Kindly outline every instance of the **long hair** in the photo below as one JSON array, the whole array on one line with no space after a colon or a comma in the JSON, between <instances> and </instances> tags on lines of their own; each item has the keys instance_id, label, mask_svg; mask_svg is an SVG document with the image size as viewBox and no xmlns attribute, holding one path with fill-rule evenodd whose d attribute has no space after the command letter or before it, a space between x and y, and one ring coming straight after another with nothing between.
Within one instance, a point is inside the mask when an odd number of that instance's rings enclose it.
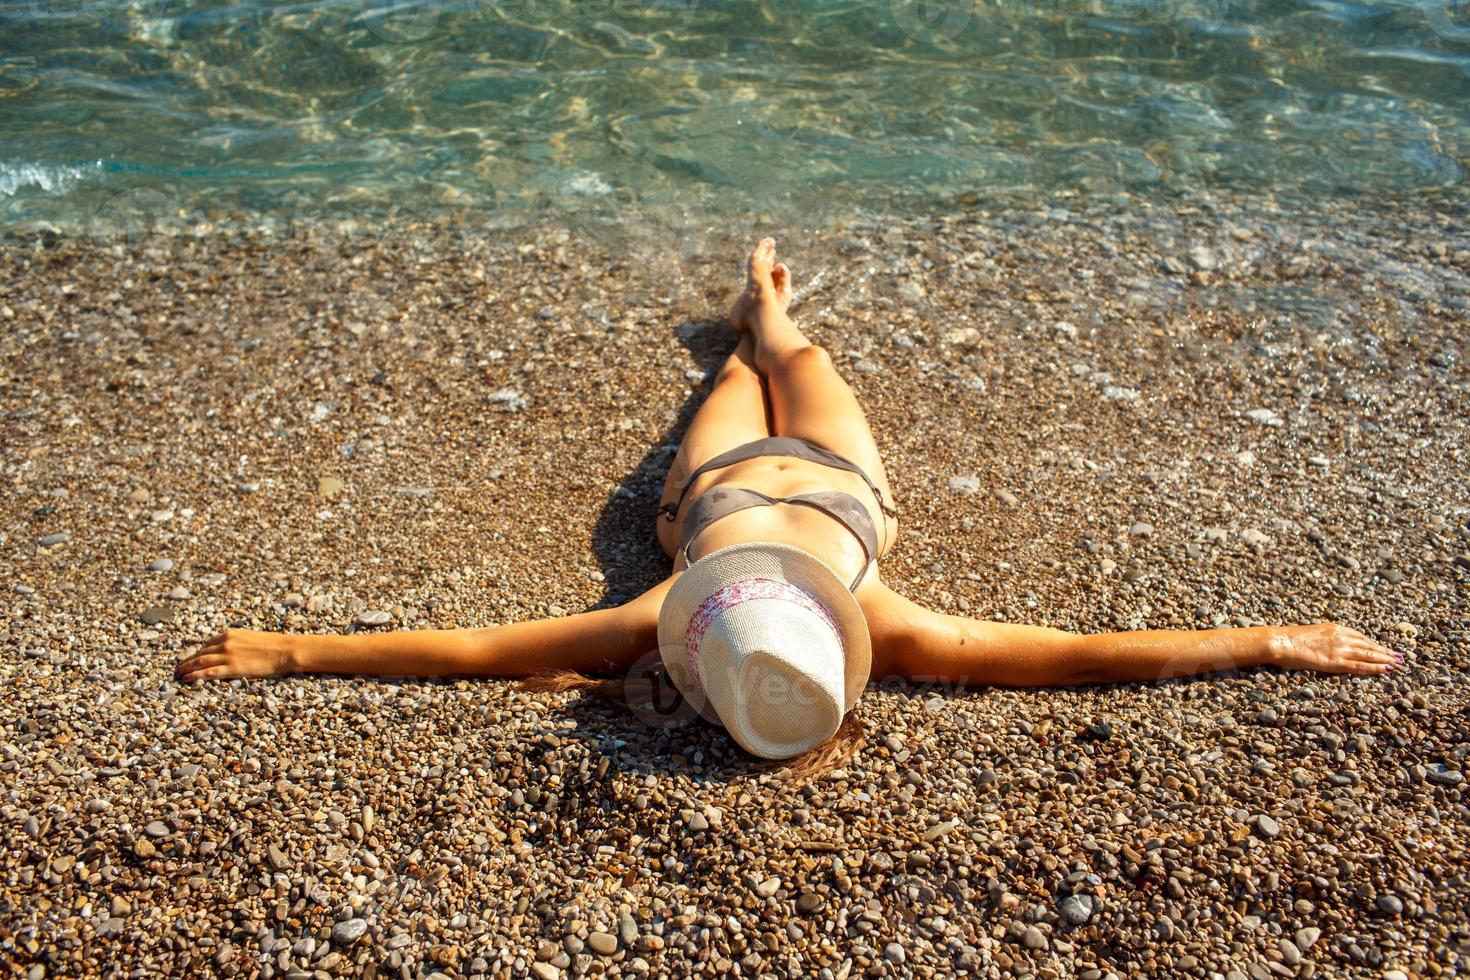
<instances>
[{"instance_id":1,"label":"long hair","mask_svg":"<svg viewBox=\"0 0 1470 980\"><path fill-rule=\"evenodd\" d=\"M647 703L654 697L660 683L668 684L667 678L657 679L641 672L635 673L626 678L594 678L569 670L555 670L534 674L522 681L522 688L532 691L550 693L578 692L630 709L635 705ZM795 790L843 766L865 745L867 739L859 710L855 706L847 712L836 733L820 745L797 757L773 762L770 768L781 769Z\"/></svg>"}]
</instances>

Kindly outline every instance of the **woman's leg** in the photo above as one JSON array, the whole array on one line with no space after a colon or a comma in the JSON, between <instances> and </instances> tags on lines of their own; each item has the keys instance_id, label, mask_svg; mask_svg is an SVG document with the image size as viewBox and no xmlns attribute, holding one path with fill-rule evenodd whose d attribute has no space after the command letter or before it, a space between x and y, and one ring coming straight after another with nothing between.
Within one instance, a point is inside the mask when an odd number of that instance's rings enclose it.
<instances>
[{"instance_id":1,"label":"woman's leg","mask_svg":"<svg viewBox=\"0 0 1470 980\"><path fill-rule=\"evenodd\" d=\"M691 472L710 459L739 445L770 436L769 411L761 376L755 368L753 339L747 335L740 342L721 368L710 394L692 419L669 471L660 500L661 505L674 500ZM673 524L660 515L656 518L658 538L665 552L673 557L677 547Z\"/></svg>"},{"instance_id":2,"label":"woman's leg","mask_svg":"<svg viewBox=\"0 0 1470 980\"><path fill-rule=\"evenodd\" d=\"M868 422L852 390L838 374L826 350L808 341L785 314L790 300L790 272L783 264L774 264L774 241L768 238L758 243L750 259L751 285L738 303L732 317L742 317L736 328L745 328L754 344L754 362L767 381L774 434L802 438L844 455L863 468L880 488L888 505L893 506L892 490ZM885 550L897 534L897 520L889 518Z\"/></svg>"}]
</instances>

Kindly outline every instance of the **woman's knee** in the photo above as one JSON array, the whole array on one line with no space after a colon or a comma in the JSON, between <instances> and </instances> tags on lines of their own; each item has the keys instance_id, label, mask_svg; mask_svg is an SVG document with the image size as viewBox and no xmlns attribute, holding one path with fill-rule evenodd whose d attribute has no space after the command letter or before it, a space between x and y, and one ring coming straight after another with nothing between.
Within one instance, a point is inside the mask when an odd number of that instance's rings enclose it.
<instances>
[{"instance_id":1,"label":"woman's knee","mask_svg":"<svg viewBox=\"0 0 1470 980\"><path fill-rule=\"evenodd\" d=\"M742 384L759 386L761 382L761 376L753 366L739 359L731 358L720 369L715 378L715 384Z\"/></svg>"},{"instance_id":2,"label":"woman's knee","mask_svg":"<svg viewBox=\"0 0 1470 980\"><path fill-rule=\"evenodd\" d=\"M780 368L787 370L832 370L834 366L831 355L825 347L817 344L810 345L793 350L783 355L780 362Z\"/></svg>"}]
</instances>

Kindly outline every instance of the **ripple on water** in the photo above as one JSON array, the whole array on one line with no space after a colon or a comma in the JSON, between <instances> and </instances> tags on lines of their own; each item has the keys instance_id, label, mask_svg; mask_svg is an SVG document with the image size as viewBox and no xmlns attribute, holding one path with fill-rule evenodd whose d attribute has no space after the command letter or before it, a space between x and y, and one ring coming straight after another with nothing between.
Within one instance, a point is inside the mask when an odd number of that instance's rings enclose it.
<instances>
[{"instance_id":1,"label":"ripple on water","mask_svg":"<svg viewBox=\"0 0 1470 980\"><path fill-rule=\"evenodd\" d=\"M165 199L164 210L322 211L392 205L409 211L471 206L556 214L631 207L667 214L795 214L811 224L856 213L931 211L964 194L1044 201L1060 192L1155 189L1165 195L1211 187L1312 195L1416 192L1459 185L1470 140L1470 103L1462 83L1470 61L1458 36L1420 11L1368 2L1299 6L1221 1L992 3L925 17L910 3L835 6L816 0L794 0L775 18L731 2L516 0L333 3L36 0L0 10L8 113L0 121L0 223L92 228L117 194L145 189Z\"/></svg>"}]
</instances>

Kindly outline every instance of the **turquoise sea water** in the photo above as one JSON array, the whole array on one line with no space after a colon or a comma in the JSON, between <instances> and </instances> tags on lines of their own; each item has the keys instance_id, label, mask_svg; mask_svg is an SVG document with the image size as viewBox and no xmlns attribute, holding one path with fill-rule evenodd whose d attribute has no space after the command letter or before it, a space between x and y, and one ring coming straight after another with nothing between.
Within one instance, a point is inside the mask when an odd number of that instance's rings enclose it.
<instances>
[{"instance_id":1,"label":"turquoise sea water","mask_svg":"<svg viewBox=\"0 0 1470 980\"><path fill-rule=\"evenodd\" d=\"M765 0L338 0L330 3L174 0L3 0L0 4L0 223L8 228L164 225L191 213L310 220L314 216L479 208L513 220L629 212L669 215L794 215L807 224L858 211L934 209L958 198L1023 200L1093 190L1403 196L1457 189L1470 159L1470 0Z\"/></svg>"}]
</instances>

